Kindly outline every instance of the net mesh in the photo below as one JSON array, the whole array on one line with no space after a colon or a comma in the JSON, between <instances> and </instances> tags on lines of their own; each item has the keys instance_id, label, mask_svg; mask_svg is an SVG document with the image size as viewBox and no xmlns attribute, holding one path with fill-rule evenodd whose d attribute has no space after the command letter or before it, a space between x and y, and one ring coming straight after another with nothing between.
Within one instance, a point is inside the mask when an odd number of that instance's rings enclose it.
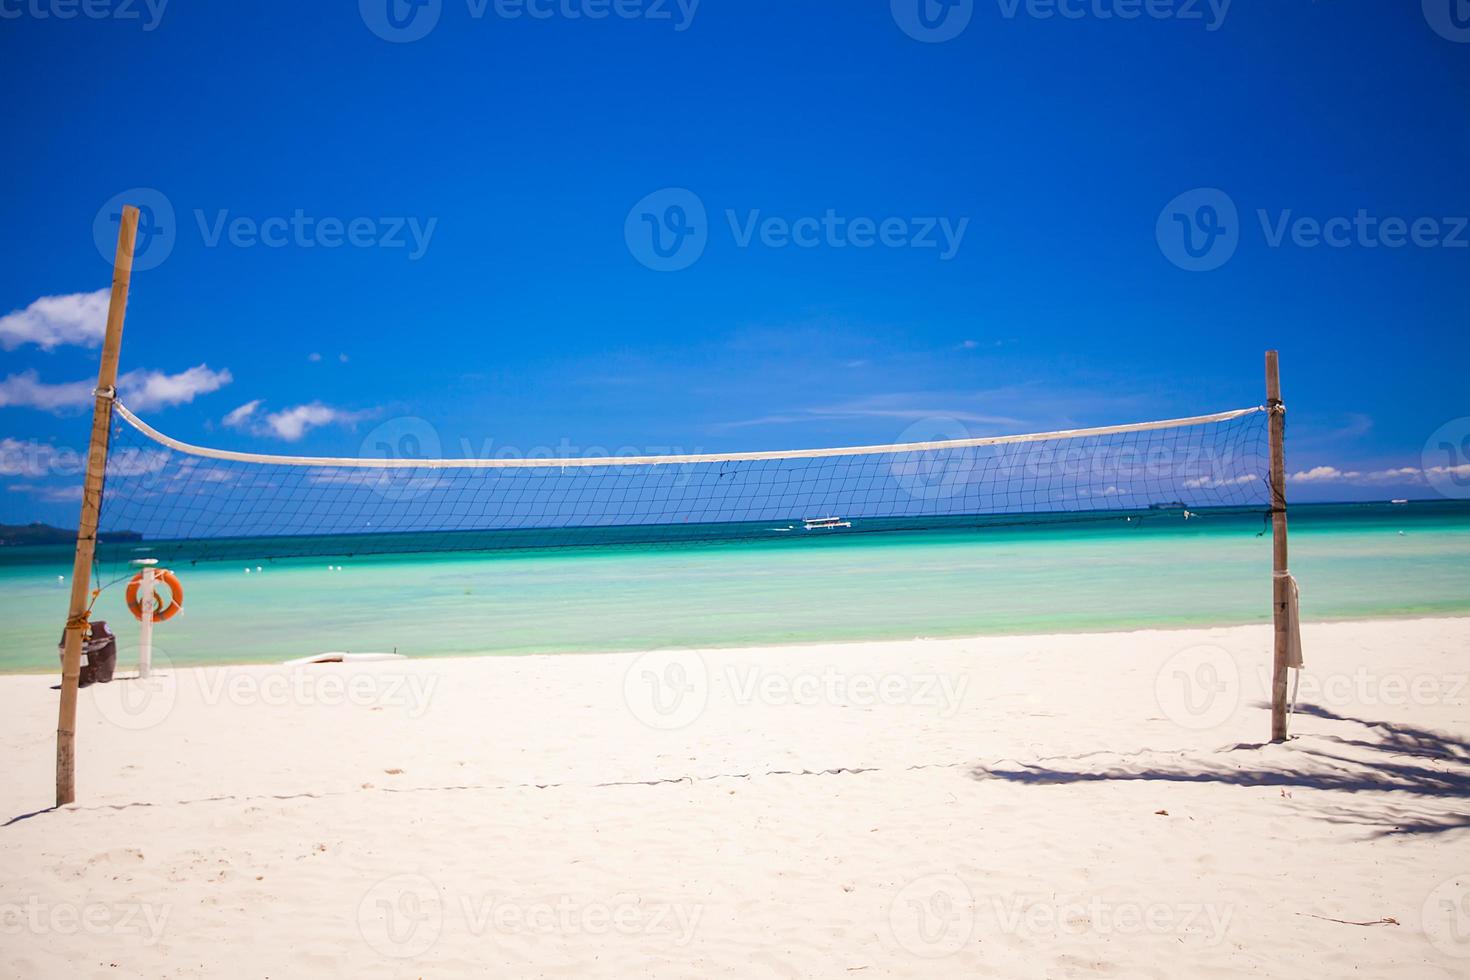
<instances>
[{"instance_id":1,"label":"net mesh","mask_svg":"<svg viewBox=\"0 0 1470 980\"><path fill-rule=\"evenodd\" d=\"M265 457L221 458L162 436L124 410L114 414L100 527L99 560L120 561L145 553L175 562L303 556L781 539L790 540L940 526L987 526L1079 520L1173 519L1218 509L1266 511L1268 504L1266 412L1252 409L1202 420L1047 435L900 446L737 457L641 457L637 461L581 460L420 461L390 452L388 460L317 460Z\"/></svg>"}]
</instances>

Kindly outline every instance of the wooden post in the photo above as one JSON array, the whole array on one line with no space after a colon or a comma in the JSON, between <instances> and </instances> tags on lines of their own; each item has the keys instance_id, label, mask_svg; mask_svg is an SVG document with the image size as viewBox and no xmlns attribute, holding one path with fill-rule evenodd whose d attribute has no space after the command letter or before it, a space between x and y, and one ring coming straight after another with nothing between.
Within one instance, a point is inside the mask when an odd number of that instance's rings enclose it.
<instances>
[{"instance_id":1,"label":"wooden post","mask_svg":"<svg viewBox=\"0 0 1470 980\"><path fill-rule=\"evenodd\" d=\"M1282 402L1277 351L1271 350L1265 353L1267 404L1269 413L1270 487L1273 554L1273 602L1274 648L1271 699L1271 742L1286 740L1288 723L1287 702L1290 618L1289 609L1291 584L1287 578L1288 552L1284 450L1285 408Z\"/></svg>"},{"instance_id":2,"label":"wooden post","mask_svg":"<svg viewBox=\"0 0 1470 980\"><path fill-rule=\"evenodd\" d=\"M75 734L82 639L87 625L92 564L100 510L124 316L130 281L139 211L133 206L122 207L110 301L101 356L73 570L69 612L65 630L60 703L57 735L56 804L60 806L74 802Z\"/></svg>"}]
</instances>

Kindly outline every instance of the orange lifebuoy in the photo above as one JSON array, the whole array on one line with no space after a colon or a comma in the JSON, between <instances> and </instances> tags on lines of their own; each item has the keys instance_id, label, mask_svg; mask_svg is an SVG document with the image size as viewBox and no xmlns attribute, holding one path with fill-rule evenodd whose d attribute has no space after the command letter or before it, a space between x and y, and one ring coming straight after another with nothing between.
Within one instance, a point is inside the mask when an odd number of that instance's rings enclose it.
<instances>
[{"instance_id":1,"label":"orange lifebuoy","mask_svg":"<svg viewBox=\"0 0 1470 980\"><path fill-rule=\"evenodd\" d=\"M174 616L181 610L183 601L183 589L177 577L170 570L160 569L155 571L155 608L152 615L153 621L158 622L166 621ZM140 572L131 579L126 590L126 601L129 609L136 618L141 621L143 617L143 609L139 594L144 574ZM158 581L168 586L169 596L168 603L164 604L156 588Z\"/></svg>"}]
</instances>

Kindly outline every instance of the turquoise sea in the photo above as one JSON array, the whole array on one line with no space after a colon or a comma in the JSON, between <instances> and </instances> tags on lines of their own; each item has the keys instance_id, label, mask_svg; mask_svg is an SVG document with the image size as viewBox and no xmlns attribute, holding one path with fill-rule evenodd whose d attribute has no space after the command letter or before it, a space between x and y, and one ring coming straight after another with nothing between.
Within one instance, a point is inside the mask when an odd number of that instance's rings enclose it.
<instances>
[{"instance_id":1,"label":"turquoise sea","mask_svg":"<svg viewBox=\"0 0 1470 980\"><path fill-rule=\"evenodd\" d=\"M671 547L607 544L589 548L250 560L248 543L235 549L241 558L187 564L170 560L187 590L184 613L157 628L155 644L173 664L278 661L328 650L393 651L414 655L555 653L873 639L1257 623L1270 618L1270 537L1261 514L1205 513L1187 521L1176 511L1097 521L976 528L942 520L924 528L875 534L801 531L758 541L686 543ZM1298 506L1291 508L1291 565L1302 586L1303 616L1310 620L1470 613L1470 501ZM0 548L0 672L52 670L67 608L71 547ZM93 612L118 632L125 667L137 634L122 595L126 566L101 566L102 593Z\"/></svg>"}]
</instances>

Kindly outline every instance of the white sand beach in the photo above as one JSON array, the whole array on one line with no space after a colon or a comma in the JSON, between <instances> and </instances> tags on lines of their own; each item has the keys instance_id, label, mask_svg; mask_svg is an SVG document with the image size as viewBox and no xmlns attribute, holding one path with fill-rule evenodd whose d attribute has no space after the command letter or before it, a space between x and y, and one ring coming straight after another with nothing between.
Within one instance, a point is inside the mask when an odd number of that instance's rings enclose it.
<instances>
[{"instance_id":1,"label":"white sand beach","mask_svg":"<svg viewBox=\"0 0 1470 980\"><path fill-rule=\"evenodd\" d=\"M1290 743L1267 746L1268 627L573 656L416 660L346 666L161 669L149 682L122 679L81 692L77 805L50 811L57 695L54 676L0 676L0 748L6 760L0 808L0 973L6 976L147 977L459 976L998 977L1470 977L1470 618L1308 624L1307 661Z\"/></svg>"}]
</instances>

